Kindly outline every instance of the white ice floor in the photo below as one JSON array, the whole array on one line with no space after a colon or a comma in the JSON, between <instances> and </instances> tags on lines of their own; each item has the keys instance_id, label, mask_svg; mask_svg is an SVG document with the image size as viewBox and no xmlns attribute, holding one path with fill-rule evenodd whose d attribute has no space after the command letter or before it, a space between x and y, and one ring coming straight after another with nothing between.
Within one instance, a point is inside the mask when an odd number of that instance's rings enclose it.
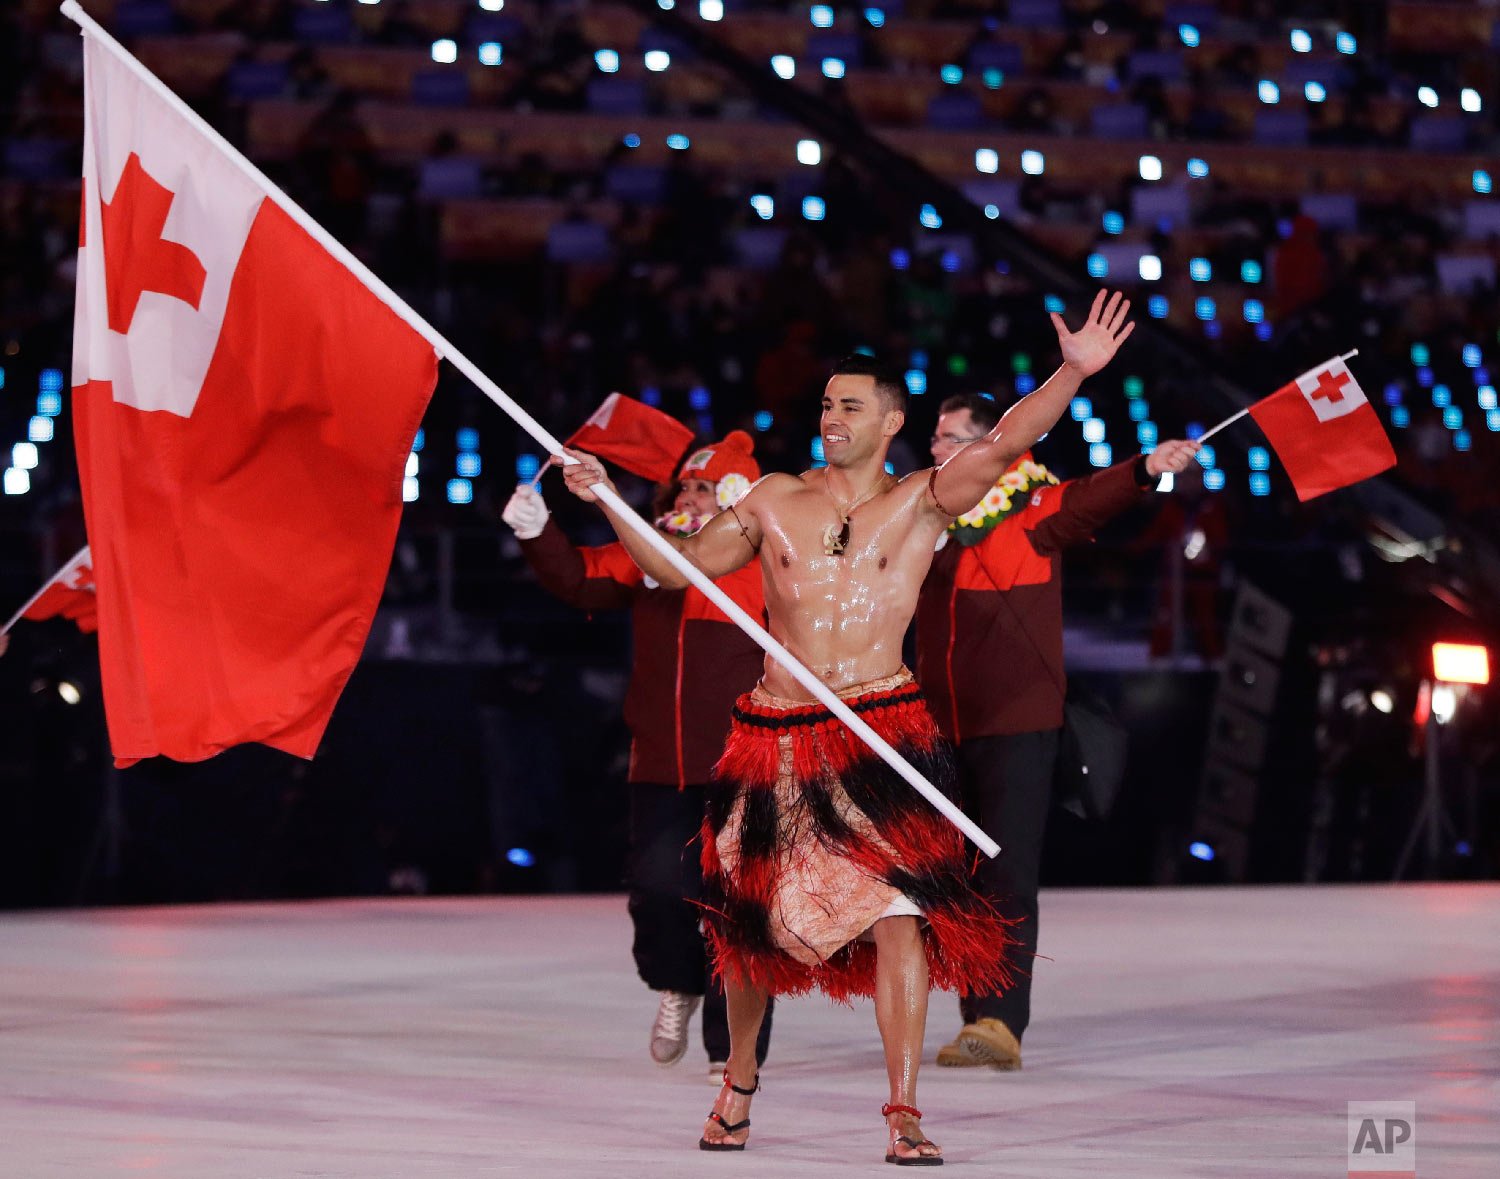
<instances>
[{"instance_id":1,"label":"white ice floor","mask_svg":"<svg viewBox=\"0 0 1500 1179\"><path fill-rule=\"evenodd\" d=\"M655 1000L633 973L622 897L387 900L0 915L0 1178L124 1175L184 1179L326 1176L833 1176L882 1173L884 1078L871 1008L838 1009L815 997L782 1005L745 1155L701 1155L694 1144L713 1095L699 1044L672 1070L651 1065L644 1049ZM1348 1100L1416 1101L1418 1175L1456 1179L1500 1176L1500 886L1054 892L1043 896L1043 942L1024 1072L1008 1074L923 1068L919 1102L954 1174L1070 1179L1344 1176ZM954 999L934 996L926 1059L958 1026Z\"/></svg>"}]
</instances>

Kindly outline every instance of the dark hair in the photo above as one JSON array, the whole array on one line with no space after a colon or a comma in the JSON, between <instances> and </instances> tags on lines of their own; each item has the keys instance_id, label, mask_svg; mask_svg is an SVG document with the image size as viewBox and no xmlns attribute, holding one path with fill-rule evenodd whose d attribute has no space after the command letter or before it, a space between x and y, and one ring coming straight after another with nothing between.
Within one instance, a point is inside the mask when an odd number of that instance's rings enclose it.
<instances>
[{"instance_id":1,"label":"dark hair","mask_svg":"<svg viewBox=\"0 0 1500 1179\"><path fill-rule=\"evenodd\" d=\"M860 353L855 353L843 359L834 367L834 375L872 376L876 391L885 403L888 410L899 410L904 413L908 410L908 390L904 371L893 363Z\"/></svg>"},{"instance_id":2,"label":"dark hair","mask_svg":"<svg viewBox=\"0 0 1500 1179\"><path fill-rule=\"evenodd\" d=\"M999 422L1001 415L999 408L993 400L977 393L961 393L949 397L942 402L939 409L940 415L965 410L969 411L974 424L982 433L987 433Z\"/></svg>"}]
</instances>

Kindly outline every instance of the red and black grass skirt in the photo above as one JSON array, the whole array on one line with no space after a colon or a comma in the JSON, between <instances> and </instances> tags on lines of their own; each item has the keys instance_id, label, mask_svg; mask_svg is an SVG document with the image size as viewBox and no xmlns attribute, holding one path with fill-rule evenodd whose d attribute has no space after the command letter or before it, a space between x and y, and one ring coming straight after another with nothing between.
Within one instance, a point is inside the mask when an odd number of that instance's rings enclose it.
<instances>
[{"instance_id":1,"label":"red and black grass skirt","mask_svg":"<svg viewBox=\"0 0 1500 1179\"><path fill-rule=\"evenodd\" d=\"M932 987L967 992L994 992L1009 984L1008 951L1014 943L1005 920L970 885L971 862L961 833L823 706L783 700L758 687L738 700L728 741L709 790L703 844L705 923L718 970L731 980L755 985L775 994L802 994L818 988L837 1002L874 994L875 945L862 935L883 915L918 912ZM841 693L846 703L932 783L952 798L955 779L951 750L939 733L909 670Z\"/></svg>"}]
</instances>

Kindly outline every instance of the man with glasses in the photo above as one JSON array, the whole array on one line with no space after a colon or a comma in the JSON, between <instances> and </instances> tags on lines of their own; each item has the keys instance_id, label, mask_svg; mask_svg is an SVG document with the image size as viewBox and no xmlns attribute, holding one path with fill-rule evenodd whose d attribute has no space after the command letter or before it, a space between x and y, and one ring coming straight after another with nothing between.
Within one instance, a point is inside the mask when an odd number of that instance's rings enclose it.
<instances>
[{"instance_id":1,"label":"man with glasses","mask_svg":"<svg viewBox=\"0 0 1500 1179\"><path fill-rule=\"evenodd\" d=\"M1182 471L1194 460L1199 444L1175 439L1095 474L1061 483L1027 453L1014 463L984 499L950 524L923 585L916 615L917 674L939 726L956 747L961 795L967 811L1002 847L999 857L979 863L977 885L1015 925L1012 986L961 998L962 1031L938 1053L937 1064L953 1067L1021 1068L1020 1042L1029 1021L1031 974L1037 943L1040 858L1063 717L1064 696L1061 554L1066 547L1091 540L1099 527L1146 496L1164 473ZM1002 415L993 401L975 393L944 400L930 445L934 462L942 464L993 428Z\"/></svg>"}]
</instances>

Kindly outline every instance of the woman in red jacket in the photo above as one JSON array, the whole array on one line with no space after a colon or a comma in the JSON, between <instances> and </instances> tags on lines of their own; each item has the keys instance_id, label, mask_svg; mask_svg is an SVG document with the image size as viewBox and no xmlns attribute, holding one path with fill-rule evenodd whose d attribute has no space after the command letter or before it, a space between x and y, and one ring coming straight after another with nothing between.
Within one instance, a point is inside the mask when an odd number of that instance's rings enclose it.
<instances>
[{"instance_id":1,"label":"woman in red jacket","mask_svg":"<svg viewBox=\"0 0 1500 1179\"><path fill-rule=\"evenodd\" d=\"M716 1082L730 1054L723 988L712 979L697 905L702 885L698 837L703 822L704 788L728 735L734 701L759 681L763 660L761 649L695 588L666 591L644 576L620 543L588 548L575 547L551 519L541 496L528 484L520 485L502 515L517 535L524 556L544 588L567 603L586 611L632 609L633 662L624 715L632 733L627 873L634 956L641 978L662 996L650 1040L650 1056L660 1065L673 1065L686 1053L689 1019L706 993L702 1036ZM742 495L760 475L749 434L734 430L722 441L693 452L678 472L668 510L654 522L663 532L688 536ZM759 567L752 565L716 581L717 586L754 618L765 615ZM765 1021L757 1054L764 1060L770 1023Z\"/></svg>"}]
</instances>

